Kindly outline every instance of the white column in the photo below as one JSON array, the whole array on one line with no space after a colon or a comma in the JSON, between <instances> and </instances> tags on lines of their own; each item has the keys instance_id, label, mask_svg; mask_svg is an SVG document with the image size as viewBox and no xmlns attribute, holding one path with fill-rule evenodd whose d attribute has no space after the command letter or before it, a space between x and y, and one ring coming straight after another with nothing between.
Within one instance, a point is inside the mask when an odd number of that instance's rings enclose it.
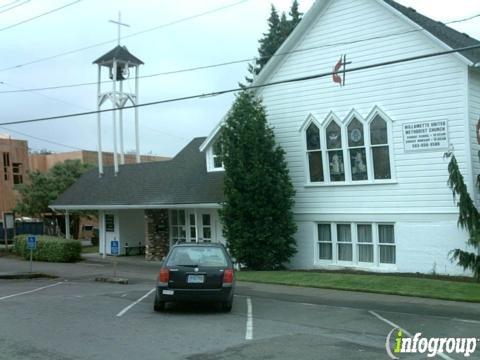
<instances>
[{"instance_id":1,"label":"white column","mask_svg":"<svg viewBox=\"0 0 480 360\"><path fill-rule=\"evenodd\" d=\"M105 225L105 215L104 211L100 211L98 212L99 232L99 249L102 253L102 257L106 259L106 246Z\"/></svg>"},{"instance_id":2,"label":"white column","mask_svg":"<svg viewBox=\"0 0 480 360\"><path fill-rule=\"evenodd\" d=\"M138 163L142 162L140 160L139 135L139 118L138 109L137 105L139 104L139 66L138 63L135 67L135 104L133 105L136 105L134 109L135 119L135 135L136 157L136 162Z\"/></svg>"},{"instance_id":3,"label":"white column","mask_svg":"<svg viewBox=\"0 0 480 360\"><path fill-rule=\"evenodd\" d=\"M198 244L200 236L200 232L199 232L201 228L199 225L199 218L197 209L194 209L195 223L196 232L195 230L196 236L196 241Z\"/></svg>"},{"instance_id":4,"label":"white column","mask_svg":"<svg viewBox=\"0 0 480 360\"><path fill-rule=\"evenodd\" d=\"M115 110L113 110L113 143L114 155L113 153L114 161L114 175L116 176L118 172L118 167L117 144L117 128L116 124L117 102L116 85L117 73L117 62L115 59L113 62L113 67L112 71L113 77L113 92L112 96L113 102L113 106Z\"/></svg>"},{"instance_id":5,"label":"white column","mask_svg":"<svg viewBox=\"0 0 480 360\"><path fill-rule=\"evenodd\" d=\"M103 174L103 160L102 147L101 126L101 115L100 111L101 103L100 105L101 97L101 67L102 66L98 65L97 89L97 125L98 147L98 162L99 176L101 177Z\"/></svg>"},{"instance_id":6,"label":"white column","mask_svg":"<svg viewBox=\"0 0 480 360\"><path fill-rule=\"evenodd\" d=\"M120 141L120 164L124 164L125 162L124 149L124 141L123 120L123 107L120 107L119 112L119 121ZM122 102L123 98L123 82L124 81L120 80L120 92L118 101Z\"/></svg>"},{"instance_id":7,"label":"white column","mask_svg":"<svg viewBox=\"0 0 480 360\"><path fill-rule=\"evenodd\" d=\"M71 238L70 229L70 217L68 211L66 211L65 214L65 235L66 239L70 239Z\"/></svg>"}]
</instances>

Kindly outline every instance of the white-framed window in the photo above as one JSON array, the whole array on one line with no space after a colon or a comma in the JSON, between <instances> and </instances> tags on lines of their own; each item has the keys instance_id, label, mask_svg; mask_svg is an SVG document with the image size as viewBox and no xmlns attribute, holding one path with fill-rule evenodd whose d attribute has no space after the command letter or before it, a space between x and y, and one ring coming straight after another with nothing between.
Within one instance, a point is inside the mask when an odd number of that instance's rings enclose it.
<instances>
[{"instance_id":1,"label":"white-framed window","mask_svg":"<svg viewBox=\"0 0 480 360\"><path fill-rule=\"evenodd\" d=\"M373 174L375 180L382 180L391 179L390 153L387 121L381 116L377 114L370 123L370 142L373 165Z\"/></svg>"},{"instance_id":2,"label":"white-framed window","mask_svg":"<svg viewBox=\"0 0 480 360\"><path fill-rule=\"evenodd\" d=\"M350 160L351 181L363 181L368 180L367 158L367 154L365 146L365 140L364 125L355 116L347 126L348 148Z\"/></svg>"},{"instance_id":3,"label":"white-framed window","mask_svg":"<svg viewBox=\"0 0 480 360\"><path fill-rule=\"evenodd\" d=\"M310 182L323 182L324 180L323 162L321 146L320 131L316 124L312 122L307 128L305 134L309 175Z\"/></svg>"},{"instance_id":4,"label":"white-framed window","mask_svg":"<svg viewBox=\"0 0 480 360\"><path fill-rule=\"evenodd\" d=\"M185 242L187 238L186 229L186 215L185 210L170 210L171 217L171 221L170 225L171 231L171 239L173 244L179 241L181 242Z\"/></svg>"},{"instance_id":5,"label":"white-framed window","mask_svg":"<svg viewBox=\"0 0 480 360\"><path fill-rule=\"evenodd\" d=\"M376 266L385 267L394 266L396 263L396 245L394 231L394 224L378 223L357 223L334 222L330 223L316 223L318 250L317 263L337 264L344 266L358 266L371 267Z\"/></svg>"},{"instance_id":6,"label":"white-framed window","mask_svg":"<svg viewBox=\"0 0 480 360\"><path fill-rule=\"evenodd\" d=\"M382 264L396 264L396 251L394 231L394 225L390 224L378 224L378 232L379 262Z\"/></svg>"},{"instance_id":7,"label":"white-framed window","mask_svg":"<svg viewBox=\"0 0 480 360\"><path fill-rule=\"evenodd\" d=\"M358 262L365 263L374 263L374 249L372 228L372 224L357 224L357 246Z\"/></svg>"},{"instance_id":8,"label":"white-framed window","mask_svg":"<svg viewBox=\"0 0 480 360\"><path fill-rule=\"evenodd\" d=\"M219 142L215 140L206 150L206 159L207 171L209 172L224 171L224 167L221 148Z\"/></svg>"},{"instance_id":9,"label":"white-framed window","mask_svg":"<svg viewBox=\"0 0 480 360\"><path fill-rule=\"evenodd\" d=\"M302 128L302 132L306 151L306 171L307 185L320 185L369 184L391 182L393 178L392 137L391 121L379 108L375 107L365 120L354 110L342 121L331 112L323 122L319 124L310 114Z\"/></svg>"},{"instance_id":10,"label":"white-framed window","mask_svg":"<svg viewBox=\"0 0 480 360\"><path fill-rule=\"evenodd\" d=\"M333 119L326 128L326 133L327 149L329 166L330 180L332 182L338 182L345 181L345 171L343 151L342 142L342 129L340 125L336 123Z\"/></svg>"},{"instance_id":11,"label":"white-framed window","mask_svg":"<svg viewBox=\"0 0 480 360\"><path fill-rule=\"evenodd\" d=\"M319 254L319 260L332 260L333 258L332 237L331 224L318 224L317 227L318 234Z\"/></svg>"},{"instance_id":12,"label":"white-framed window","mask_svg":"<svg viewBox=\"0 0 480 360\"><path fill-rule=\"evenodd\" d=\"M337 232L337 247L338 261L347 262L352 262L353 258L352 240L351 225L349 224L336 224Z\"/></svg>"},{"instance_id":13,"label":"white-framed window","mask_svg":"<svg viewBox=\"0 0 480 360\"><path fill-rule=\"evenodd\" d=\"M220 143L217 140L212 146L212 160L213 168L218 170L219 169L224 169L221 147Z\"/></svg>"}]
</instances>

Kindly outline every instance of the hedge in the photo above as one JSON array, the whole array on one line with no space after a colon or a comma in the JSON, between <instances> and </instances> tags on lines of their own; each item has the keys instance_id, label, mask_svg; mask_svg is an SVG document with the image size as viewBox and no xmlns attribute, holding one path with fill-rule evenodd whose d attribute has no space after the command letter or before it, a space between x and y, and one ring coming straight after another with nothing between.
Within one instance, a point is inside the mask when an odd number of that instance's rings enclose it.
<instances>
[{"instance_id":1,"label":"hedge","mask_svg":"<svg viewBox=\"0 0 480 360\"><path fill-rule=\"evenodd\" d=\"M48 236L37 236L37 246L33 253L33 260L51 262L74 262L81 259L81 243L77 240L67 240L63 238ZM20 235L15 237L13 251L18 255L23 257L28 260L30 257L30 250L27 249L27 237L30 235Z\"/></svg>"}]
</instances>

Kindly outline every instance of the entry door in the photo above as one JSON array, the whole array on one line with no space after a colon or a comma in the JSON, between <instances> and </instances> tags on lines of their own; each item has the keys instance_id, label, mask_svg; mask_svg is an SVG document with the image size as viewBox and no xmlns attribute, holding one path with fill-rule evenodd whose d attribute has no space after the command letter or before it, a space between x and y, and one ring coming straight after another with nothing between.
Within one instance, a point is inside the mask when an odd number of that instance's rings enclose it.
<instances>
[{"instance_id":1,"label":"entry door","mask_svg":"<svg viewBox=\"0 0 480 360\"><path fill-rule=\"evenodd\" d=\"M213 224L212 217L211 213L207 212L200 212L199 217L199 241L202 242L212 242L213 236Z\"/></svg>"}]
</instances>

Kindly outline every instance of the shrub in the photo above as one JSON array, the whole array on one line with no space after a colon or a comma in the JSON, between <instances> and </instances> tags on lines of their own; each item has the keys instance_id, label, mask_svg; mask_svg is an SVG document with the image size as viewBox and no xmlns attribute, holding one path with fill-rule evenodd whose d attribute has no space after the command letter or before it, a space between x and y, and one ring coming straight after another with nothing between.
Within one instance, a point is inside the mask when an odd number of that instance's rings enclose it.
<instances>
[{"instance_id":1,"label":"shrub","mask_svg":"<svg viewBox=\"0 0 480 360\"><path fill-rule=\"evenodd\" d=\"M75 262L81 258L81 243L76 240L67 240L63 238L48 236L37 236L37 246L33 253L33 260L51 262ZM18 255L28 259L30 258L30 252L27 248L27 239L28 235L20 235L15 237L13 251Z\"/></svg>"}]
</instances>

